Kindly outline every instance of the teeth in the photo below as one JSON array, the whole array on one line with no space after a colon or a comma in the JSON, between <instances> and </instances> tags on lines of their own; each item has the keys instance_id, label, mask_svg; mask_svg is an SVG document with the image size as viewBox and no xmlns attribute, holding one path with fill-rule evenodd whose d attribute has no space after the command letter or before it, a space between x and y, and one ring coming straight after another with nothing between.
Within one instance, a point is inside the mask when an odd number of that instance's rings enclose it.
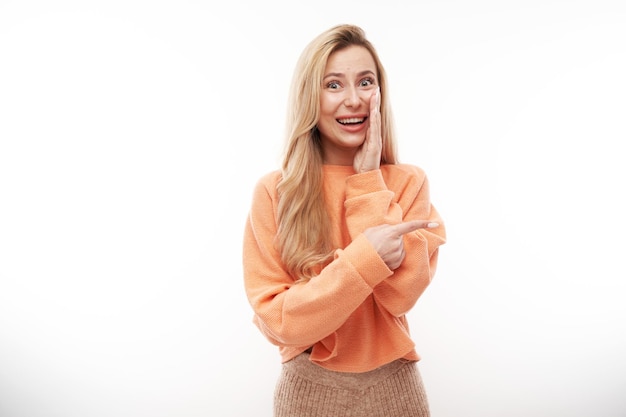
<instances>
[{"instance_id":1,"label":"teeth","mask_svg":"<svg viewBox=\"0 0 626 417\"><path fill-rule=\"evenodd\" d=\"M347 124L360 123L364 121L364 118L349 118L345 119L338 119L338 122L343 124Z\"/></svg>"}]
</instances>

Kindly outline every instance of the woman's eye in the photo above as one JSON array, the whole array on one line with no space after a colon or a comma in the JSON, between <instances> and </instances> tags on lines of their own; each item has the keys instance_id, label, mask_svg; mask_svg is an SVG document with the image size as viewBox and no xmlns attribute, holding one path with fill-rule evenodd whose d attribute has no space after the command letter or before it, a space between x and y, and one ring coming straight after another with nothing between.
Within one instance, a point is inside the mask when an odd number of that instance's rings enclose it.
<instances>
[{"instance_id":1,"label":"woman's eye","mask_svg":"<svg viewBox=\"0 0 626 417\"><path fill-rule=\"evenodd\" d=\"M362 86L368 86L373 84L373 80L369 78L365 78L367 79L363 79L360 84Z\"/></svg>"},{"instance_id":2,"label":"woman's eye","mask_svg":"<svg viewBox=\"0 0 626 417\"><path fill-rule=\"evenodd\" d=\"M332 89L336 89L340 86L338 82L332 81L327 84L327 88Z\"/></svg>"}]
</instances>

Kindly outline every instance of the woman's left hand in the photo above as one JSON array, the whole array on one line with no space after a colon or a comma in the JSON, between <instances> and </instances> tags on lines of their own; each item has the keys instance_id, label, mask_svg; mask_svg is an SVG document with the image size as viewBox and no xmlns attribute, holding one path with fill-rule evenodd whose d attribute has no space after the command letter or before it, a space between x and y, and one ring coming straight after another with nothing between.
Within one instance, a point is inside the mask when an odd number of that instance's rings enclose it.
<instances>
[{"instance_id":1,"label":"woman's left hand","mask_svg":"<svg viewBox=\"0 0 626 417\"><path fill-rule=\"evenodd\" d=\"M378 87L370 98L369 121L369 125L364 142L356 153L353 162L353 166L356 173L361 173L373 170L379 169L382 150L381 120L380 111L380 87Z\"/></svg>"}]
</instances>

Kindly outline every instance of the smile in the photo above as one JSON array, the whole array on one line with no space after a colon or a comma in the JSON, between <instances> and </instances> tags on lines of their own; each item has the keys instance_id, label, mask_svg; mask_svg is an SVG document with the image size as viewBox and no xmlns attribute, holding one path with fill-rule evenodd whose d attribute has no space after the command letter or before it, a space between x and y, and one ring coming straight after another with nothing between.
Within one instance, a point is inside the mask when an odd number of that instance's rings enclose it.
<instances>
[{"instance_id":1,"label":"smile","mask_svg":"<svg viewBox=\"0 0 626 417\"><path fill-rule=\"evenodd\" d=\"M337 122L344 125L355 124L361 124L367 119L365 118L347 118L343 119L337 119Z\"/></svg>"}]
</instances>

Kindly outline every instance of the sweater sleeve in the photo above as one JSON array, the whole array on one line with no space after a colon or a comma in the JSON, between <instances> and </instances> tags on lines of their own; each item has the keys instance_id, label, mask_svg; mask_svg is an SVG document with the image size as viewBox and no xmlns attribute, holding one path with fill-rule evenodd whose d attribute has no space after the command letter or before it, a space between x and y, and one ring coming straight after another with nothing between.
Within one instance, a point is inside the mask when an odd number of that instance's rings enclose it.
<instances>
[{"instance_id":1,"label":"sweater sleeve","mask_svg":"<svg viewBox=\"0 0 626 417\"><path fill-rule=\"evenodd\" d=\"M423 171L417 167L405 165L401 168L394 167L395 172L388 180L393 183L393 191L388 189L381 170L356 175L348 179L345 205L348 228L353 239L358 238L366 228L382 224L393 224L413 220L426 220L439 223L438 228L422 229L404 235L405 258L400 267L395 270L393 274L374 287L374 296L377 303L393 315L398 317L404 315L412 308L431 281L436 270L438 255L438 247L444 243L446 238L444 222L430 201L428 180Z\"/></svg>"},{"instance_id":2,"label":"sweater sleeve","mask_svg":"<svg viewBox=\"0 0 626 417\"><path fill-rule=\"evenodd\" d=\"M274 191L275 184L269 181L260 181L255 188L250 211L245 225L243 251L243 261L244 283L248 299L255 313L254 322L269 341L279 346L309 346L330 335L344 323L355 309L373 292L373 288L392 274L364 236L359 237L346 247L335 251L333 260L309 281L297 283L284 267L275 243L277 229L276 214L277 198Z\"/></svg>"}]
</instances>

